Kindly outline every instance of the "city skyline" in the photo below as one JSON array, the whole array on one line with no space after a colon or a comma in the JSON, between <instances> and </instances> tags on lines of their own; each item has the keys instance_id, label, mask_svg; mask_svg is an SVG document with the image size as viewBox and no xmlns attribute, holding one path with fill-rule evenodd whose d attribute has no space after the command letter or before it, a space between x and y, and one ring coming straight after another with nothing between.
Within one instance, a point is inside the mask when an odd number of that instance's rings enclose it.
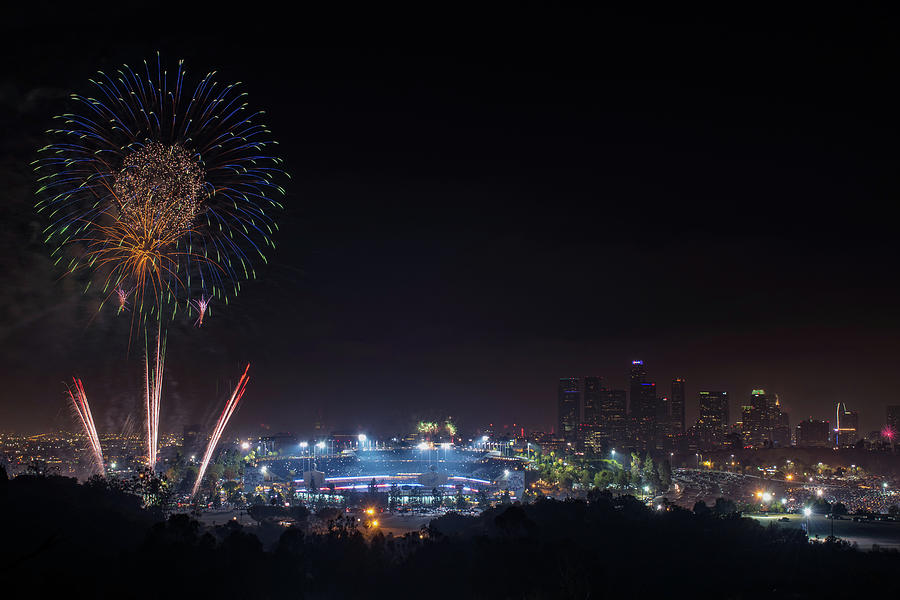
<instances>
[{"instance_id":1,"label":"city skyline","mask_svg":"<svg viewBox=\"0 0 900 600\"><path fill-rule=\"evenodd\" d=\"M628 386L616 386L608 376L594 375L559 378L556 401L557 417L553 430L559 439L575 442L579 425L603 424L606 430L618 428L618 421L628 422L628 441L645 447L650 437L676 437L687 432L708 443L721 444L733 427L744 428L745 444L762 446L764 442L781 446L790 445L795 426L803 420L829 423L829 436L850 437L852 443L873 433L880 434L884 426L896 427L898 405L888 404L860 424L860 410L848 410L848 401L840 400L809 414L792 415L785 407L785 399L776 390L754 387L742 396L725 389L699 388L691 395L689 378L676 377L671 380L671 388L659 386L648 373L644 360L633 359L627 376ZM625 439L623 430L610 445L622 444ZM618 409L605 409L616 403L615 394L622 396ZM870 428L864 427L866 422L877 424ZM652 431L653 427L664 427L660 432ZM609 436L608 430L602 437L605 441Z\"/></svg>"}]
</instances>

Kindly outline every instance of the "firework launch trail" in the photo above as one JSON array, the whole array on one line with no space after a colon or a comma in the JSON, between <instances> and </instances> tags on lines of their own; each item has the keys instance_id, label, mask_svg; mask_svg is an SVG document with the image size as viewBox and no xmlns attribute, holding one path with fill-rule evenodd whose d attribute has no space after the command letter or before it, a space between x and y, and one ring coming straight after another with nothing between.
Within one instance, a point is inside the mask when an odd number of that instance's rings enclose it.
<instances>
[{"instance_id":1,"label":"firework launch trail","mask_svg":"<svg viewBox=\"0 0 900 600\"><path fill-rule=\"evenodd\" d=\"M97 432L82 381L73 377L73 387L67 390L72 404L81 423L86 436L90 444L94 459L101 474L104 474L104 462Z\"/></svg>"},{"instance_id":2,"label":"firework launch trail","mask_svg":"<svg viewBox=\"0 0 900 600\"><path fill-rule=\"evenodd\" d=\"M147 457L148 465L151 469L155 467L157 455L158 441L158 432L163 376L165 348L161 328L157 335L154 367L151 371L149 349L145 347L145 407L147 450Z\"/></svg>"},{"instance_id":3,"label":"firework launch trail","mask_svg":"<svg viewBox=\"0 0 900 600\"><path fill-rule=\"evenodd\" d=\"M216 424L215 428L206 448L198 473L197 479L193 487L192 496L196 496L204 476L206 470L223 432L242 397L246 389L246 386L249 380L248 372L250 364L248 363L236 387L224 408Z\"/></svg>"}]
</instances>

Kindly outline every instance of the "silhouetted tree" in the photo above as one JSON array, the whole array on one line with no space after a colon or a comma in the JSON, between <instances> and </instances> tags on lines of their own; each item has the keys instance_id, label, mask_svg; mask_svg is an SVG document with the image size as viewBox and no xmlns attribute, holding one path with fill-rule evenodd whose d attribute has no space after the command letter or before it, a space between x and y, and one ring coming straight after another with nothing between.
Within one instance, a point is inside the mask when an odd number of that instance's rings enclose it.
<instances>
[{"instance_id":1,"label":"silhouetted tree","mask_svg":"<svg viewBox=\"0 0 900 600\"><path fill-rule=\"evenodd\" d=\"M401 496L399 488L396 483L392 483L389 489L389 493L388 506L390 511L395 511L400 503Z\"/></svg>"},{"instance_id":2,"label":"silhouetted tree","mask_svg":"<svg viewBox=\"0 0 900 600\"><path fill-rule=\"evenodd\" d=\"M642 467L640 458L638 454L632 451L631 457L630 478L630 485L638 487L642 484Z\"/></svg>"},{"instance_id":3,"label":"silhouetted tree","mask_svg":"<svg viewBox=\"0 0 900 600\"><path fill-rule=\"evenodd\" d=\"M713 511L716 516L723 517L731 515L737 512L737 505L732 500L724 498L717 498L713 507Z\"/></svg>"},{"instance_id":4,"label":"silhouetted tree","mask_svg":"<svg viewBox=\"0 0 900 600\"><path fill-rule=\"evenodd\" d=\"M659 489L660 483L656 466L651 456L648 451L645 456L641 469L642 477L644 484L649 485L654 490Z\"/></svg>"},{"instance_id":5,"label":"silhouetted tree","mask_svg":"<svg viewBox=\"0 0 900 600\"><path fill-rule=\"evenodd\" d=\"M460 485L457 485L456 488L455 503L455 507L459 510L466 509L466 502L462 492L464 486Z\"/></svg>"},{"instance_id":6,"label":"silhouetted tree","mask_svg":"<svg viewBox=\"0 0 900 600\"><path fill-rule=\"evenodd\" d=\"M658 471L659 481L661 489L666 490L670 488L672 483L671 470L671 465L669 459L665 459L658 463Z\"/></svg>"}]
</instances>

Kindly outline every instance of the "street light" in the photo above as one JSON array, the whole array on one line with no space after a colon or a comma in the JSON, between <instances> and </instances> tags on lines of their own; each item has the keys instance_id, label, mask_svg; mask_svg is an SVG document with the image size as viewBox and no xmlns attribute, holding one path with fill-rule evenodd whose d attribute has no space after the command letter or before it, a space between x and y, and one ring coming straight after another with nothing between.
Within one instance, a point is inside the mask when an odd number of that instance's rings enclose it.
<instances>
[{"instance_id":1,"label":"street light","mask_svg":"<svg viewBox=\"0 0 900 600\"><path fill-rule=\"evenodd\" d=\"M302 449L306 449L309 445L307 441L303 441L299 443L299 447ZM309 466L309 461L307 460L308 464L307 465L307 470L310 470ZM306 455L307 459L309 458L308 453L307 451Z\"/></svg>"},{"instance_id":2,"label":"street light","mask_svg":"<svg viewBox=\"0 0 900 600\"><path fill-rule=\"evenodd\" d=\"M241 448L244 450L248 450L250 447L250 446L249 442L246 441L241 444Z\"/></svg>"}]
</instances>

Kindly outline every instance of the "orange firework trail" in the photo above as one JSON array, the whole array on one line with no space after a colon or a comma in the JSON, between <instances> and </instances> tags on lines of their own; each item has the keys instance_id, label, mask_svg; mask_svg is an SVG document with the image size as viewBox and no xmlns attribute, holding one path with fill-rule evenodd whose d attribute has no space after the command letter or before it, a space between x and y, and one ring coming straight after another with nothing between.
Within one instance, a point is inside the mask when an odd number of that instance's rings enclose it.
<instances>
[{"instance_id":1,"label":"orange firework trail","mask_svg":"<svg viewBox=\"0 0 900 600\"><path fill-rule=\"evenodd\" d=\"M160 328L157 337L155 365L151 371L149 351L145 346L145 395L147 450L147 457L148 465L151 469L155 467L157 457L158 439L158 429L162 388L165 347Z\"/></svg>"},{"instance_id":2,"label":"orange firework trail","mask_svg":"<svg viewBox=\"0 0 900 600\"><path fill-rule=\"evenodd\" d=\"M81 422L85 434L89 441L96 464L101 474L104 474L104 465L101 448L97 432L84 388L81 380L73 377L74 392L71 387L67 390L73 406Z\"/></svg>"},{"instance_id":3,"label":"orange firework trail","mask_svg":"<svg viewBox=\"0 0 900 600\"><path fill-rule=\"evenodd\" d=\"M209 441L202 460L196 481L193 487L192 496L196 495L204 476L211 457L217 446L220 438L229 420L233 414L244 393L249 379L248 372L250 364L248 363L236 387L218 420L214 431Z\"/></svg>"}]
</instances>

